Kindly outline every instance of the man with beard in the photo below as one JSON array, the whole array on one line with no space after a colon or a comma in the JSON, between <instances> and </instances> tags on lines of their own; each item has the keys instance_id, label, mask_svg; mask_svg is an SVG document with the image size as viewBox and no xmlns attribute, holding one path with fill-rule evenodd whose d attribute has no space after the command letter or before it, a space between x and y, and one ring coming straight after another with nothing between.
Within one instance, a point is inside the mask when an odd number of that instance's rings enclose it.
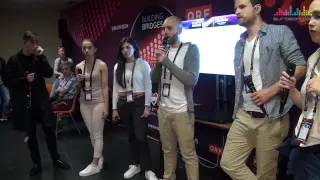
<instances>
[{"instance_id":1,"label":"man with beard","mask_svg":"<svg viewBox=\"0 0 320 180\"><path fill-rule=\"evenodd\" d=\"M9 58L6 68L4 68L3 81L6 86L11 89L12 105L12 118L13 124L16 130L28 133L24 140L28 145L34 165L30 171L30 176L34 176L42 172L41 161L38 145L36 130L37 123L41 124L42 127L46 136L48 149L54 166L64 169L69 169L70 167L66 162L61 161L57 150L57 144L54 132L55 126L55 117L53 113L49 97L44 78L50 78L53 74L53 70L48 63L47 59L43 53L44 50L39 45L39 37L30 31L26 31L23 36L23 47L21 51Z\"/></svg>"},{"instance_id":2,"label":"man with beard","mask_svg":"<svg viewBox=\"0 0 320 180\"><path fill-rule=\"evenodd\" d=\"M193 88L197 85L199 74L199 52L198 47L194 44L181 42L179 37L182 31L182 22L178 17L172 16L166 19L163 24L162 31L165 37L168 38L169 49L160 45L156 53L157 63L151 74L151 79L153 83L159 83L158 116L160 133L160 137L162 144L162 148L164 155L164 180L176 180L176 175L175 173L177 161L177 140L178 142L182 156L185 163L188 180L199 180L199 175L198 160L195 148L194 139L194 120Z\"/></svg>"},{"instance_id":3,"label":"man with beard","mask_svg":"<svg viewBox=\"0 0 320 180\"><path fill-rule=\"evenodd\" d=\"M235 0L235 9L239 24L247 29L241 36L235 47L235 57L234 61L236 89L234 111L233 117L234 121L229 131L221 161L221 167L232 179L243 180L275 180L277 171L278 153L275 149L283 140L287 136L289 127L289 117L288 112L294 103L288 99L283 111L283 113L279 114L279 107L281 98L280 93L281 89L279 83L281 72L287 70L287 64L291 63L296 65L295 78L299 79L304 76L306 69L306 63L295 38L292 32L287 26L266 24L262 19L260 15L261 9L261 2L258 0ZM257 174L255 175L246 165L246 160L254 148L256 149ZM254 87L257 91L251 91Z\"/></svg>"}]
</instances>

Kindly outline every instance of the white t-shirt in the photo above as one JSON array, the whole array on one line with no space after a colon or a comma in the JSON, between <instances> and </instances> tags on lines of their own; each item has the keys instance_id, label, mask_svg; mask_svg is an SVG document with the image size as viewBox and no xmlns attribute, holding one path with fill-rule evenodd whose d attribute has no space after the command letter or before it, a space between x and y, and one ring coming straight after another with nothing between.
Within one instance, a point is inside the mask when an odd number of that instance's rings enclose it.
<instances>
[{"instance_id":1,"label":"white t-shirt","mask_svg":"<svg viewBox=\"0 0 320 180\"><path fill-rule=\"evenodd\" d=\"M304 111L304 106L306 95L306 86L310 78L311 72L312 69L317 60L320 56L320 49L319 49L309 57L308 62L308 67L307 72L304 83L303 84L301 88L301 92L302 96L301 95L302 110L302 114L300 115L298 123L295 129L295 134L297 137L299 130L300 126L303 119ZM300 144L301 147L311 146L313 145L320 144L320 96L317 104L316 113L314 117L314 120L306 145ZM309 97L308 104L308 108L306 114L305 112L306 118L312 119L313 117L313 111L315 103L316 95L317 94L313 94L313 96ZM313 76L318 76L320 75L319 70L316 66L315 70L315 74L317 74Z\"/></svg>"},{"instance_id":2,"label":"white t-shirt","mask_svg":"<svg viewBox=\"0 0 320 180\"><path fill-rule=\"evenodd\" d=\"M260 71L260 62L259 44L260 44L258 39L255 49L253 61L253 65L252 80L255 87L257 91L262 89L262 81ZM255 38L250 41L246 40L243 57L244 68L245 72L244 71L244 76L250 75L250 70L252 53L255 41L256 41L257 35ZM247 93L246 90L246 86L244 85L242 93L243 97L243 107L242 105L243 110L248 111L254 111L263 113L262 112L262 111L258 106L254 104L251 97L251 93Z\"/></svg>"},{"instance_id":3,"label":"white t-shirt","mask_svg":"<svg viewBox=\"0 0 320 180\"><path fill-rule=\"evenodd\" d=\"M172 113L177 113L186 112L187 110L187 101L184 86L173 74L171 84L170 81L170 72L167 68L166 71L166 81L164 78L164 71L165 67L163 65L162 69L162 73L161 82L163 83L170 83L170 94L169 97L165 97L161 96L160 102L159 102L161 109L167 112ZM183 45L180 50L177 56L174 64L183 70L184 60L189 45ZM170 48L168 55L168 58L172 61L173 61L178 49L179 48ZM160 92L162 93L163 88Z\"/></svg>"}]
</instances>

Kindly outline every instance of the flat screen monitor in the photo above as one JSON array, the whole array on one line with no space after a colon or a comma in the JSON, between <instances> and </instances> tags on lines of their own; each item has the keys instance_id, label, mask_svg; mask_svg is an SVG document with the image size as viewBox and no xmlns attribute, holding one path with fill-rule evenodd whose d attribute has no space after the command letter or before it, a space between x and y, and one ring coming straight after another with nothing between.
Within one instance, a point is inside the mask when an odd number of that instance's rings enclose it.
<instances>
[{"instance_id":1,"label":"flat screen monitor","mask_svg":"<svg viewBox=\"0 0 320 180\"><path fill-rule=\"evenodd\" d=\"M234 52L235 46L240 37L241 34L247 30L243 27L238 25L236 15L232 14L231 15L217 16L211 18L205 19L200 19L182 21L183 29L180 37L183 42L190 42L197 45L199 49L200 55L200 73L208 74L229 75L234 76Z\"/></svg>"}]
</instances>

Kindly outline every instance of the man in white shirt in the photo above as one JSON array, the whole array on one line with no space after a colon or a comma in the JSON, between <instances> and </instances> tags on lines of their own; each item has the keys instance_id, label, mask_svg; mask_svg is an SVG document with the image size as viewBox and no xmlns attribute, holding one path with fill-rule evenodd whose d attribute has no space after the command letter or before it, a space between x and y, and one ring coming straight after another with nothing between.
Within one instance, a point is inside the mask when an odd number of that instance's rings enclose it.
<instances>
[{"instance_id":1,"label":"man in white shirt","mask_svg":"<svg viewBox=\"0 0 320 180\"><path fill-rule=\"evenodd\" d=\"M288 63L296 65L295 76L298 79L304 75L306 69L306 65L304 57L301 52L293 33L287 26L267 24L263 21L260 15L262 6L260 0L235 0L235 12L237 16L239 25L244 27L248 30L242 34L235 47L235 56L234 60L235 74L235 99L234 112L233 116L234 120L228 134L220 164L223 170L234 180L275 180L277 172L278 153L275 149L283 140L287 136L289 127L289 117L288 112L293 105L292 101L288 100L282 113L279 113L279 107L281 99L279 83L281 72L287 70ZM255 147L257 163L257 173L255 174L245 165L248 157Z\"/></svg>"},{"instance_id":2,"label":"man in white shirt","mask_svg":"<svg viewBox=\"0 0 320 180\"><path fill-rule=\"evenodd\" d=\"M162 148L164 155L164 180L176 180L176 175L175 173L177 161L177 142L178 140L180 150L185 163L188 180L198 180L199 178L198 158L196 153L194 141L194 120L193 89L197 83L199 75L199 52L198 47L194 44L181 42L179 36L182 30L181 25L181 21L178 17L172 16L166 19L163 24L163 30L164 36L168 38L169 49L165 49L165 47L161 46L156 54L158 62L151 73L151 79L153 83L159 83L158 116L159 121L160 137L162 144Z\"/></svg>"}]
</instances>

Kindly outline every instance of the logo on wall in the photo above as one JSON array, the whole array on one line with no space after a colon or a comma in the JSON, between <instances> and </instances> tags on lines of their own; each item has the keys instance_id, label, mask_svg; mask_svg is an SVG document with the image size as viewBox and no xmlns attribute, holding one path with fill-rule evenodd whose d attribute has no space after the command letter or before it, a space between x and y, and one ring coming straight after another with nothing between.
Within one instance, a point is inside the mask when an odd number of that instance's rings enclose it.
<instances>
[{"instance_id":1,"label":"logo on wall","mask_svg":"<svg viewBox=\"0 0 320 180\"><path fill-rule=\"evenodd\" d=\"M114 31L121 30L129 28L129 25L127 24L123 24L119 25L111 26L112 33Z\"/></svg>"},{"instance_id":2,"label":"logo on wall","mask_svg":"<svg viewBox=\"0 0 320 180\"><path fill-rule=\"evenodd\" d=\"M161 28L164 21L167 17L172 16L172 14L166 7L156 5L146 8L139 14L134 23L131 30L130 35L137 43L139 47L141 56L145 60L150 64L152 69L156 63L155 53L158 46L162 44L163 37L161 33Z\"/></svg>"},{"instance_id":3,"label":"logo on wall","mask_svg":"<svg viewBox=\"0 0 320 180\"><path fill-rule=\"evenodd\" d=\"M286 21L284 22L292 21L296 21L298 25L303 26L308 24L310 17L308 10L311 0L302 0L298 2L293 3L293 0L284 0L280 3L279 1L273 0L264 0L264 5L268 8L275 8L278 10L275 13L273 17L273 21ZM294 3L295 8L291 7Z\"/></svg>"},{"instance_id":4,"label":"logo on wall","mask_svg":"<svg viewBox=\"0 0 320 180\"><path fill-rule=\"evenodd\" d=\"M210 4L211 5L206 5L198 7L197 7L186 9L186 20L199 19L208 17L212 17L212 5Z\"/></svg>"},{"instance_id":5,"label":"logo on wall","mask_svg":"<svg viewBox=\"0 0 320 180\"><path fill-rule=\"evenodd\" d=\"M157 102L158 97L158 93L153 93L151 98L151 102L153 106L155 106Z\"/></svg>"}]
</instances>

